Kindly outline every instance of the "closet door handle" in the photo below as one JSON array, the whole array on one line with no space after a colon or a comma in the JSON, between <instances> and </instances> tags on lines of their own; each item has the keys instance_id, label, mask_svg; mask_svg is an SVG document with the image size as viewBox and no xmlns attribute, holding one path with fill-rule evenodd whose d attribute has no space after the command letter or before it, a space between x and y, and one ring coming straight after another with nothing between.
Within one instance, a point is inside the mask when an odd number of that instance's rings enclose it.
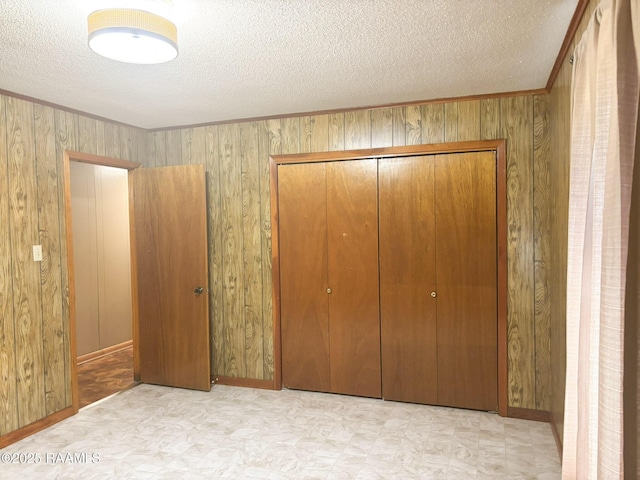
<instances>
[{"instance_id":1,"label":"closet door handle","mask_svg":"<svg viewBox=\"0 0 640 480\"><path fill-rule=\"evenodd\" d=\"M432 291L430 295L431 295L431 297L435 298L437 295L438 294L434 291Z\"/></svg>"},{"instance_id":2,"label":"closet door handle","mask_svg":"<svg viewBox=\"0 0 640 480\"><path fill-rule=\"evenodd\" d=\"M194 289L194 294L198 295L202 294L204 290L203 287L198 287Z\"/></svg>"},{"instance_id":3,"label":"closet door handle","mask_svg":"<svg viewBox=\"0 0 640 480\"><path fill-rule=\"evenodd\" d=\"M331 294L332 293L332 289L331 288L327 288L327 291L326 289L327 294Z\"/></svg>"}]
</instances>

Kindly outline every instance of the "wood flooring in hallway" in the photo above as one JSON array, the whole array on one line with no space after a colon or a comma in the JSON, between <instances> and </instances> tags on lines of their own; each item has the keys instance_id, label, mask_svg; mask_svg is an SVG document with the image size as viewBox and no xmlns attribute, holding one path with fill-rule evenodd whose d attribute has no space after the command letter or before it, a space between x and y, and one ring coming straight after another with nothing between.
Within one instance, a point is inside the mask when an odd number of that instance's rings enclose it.
<instances>
[{"instance_id":1,"label":"wood flooring in hallway","mask_svg":"<svg viewBox=\"0 0 640 480\"><path fill-rule=\"evenodd\" d=\"M134 383L133 370L133 357L132 346L124 349L83 363L78 366L79 407L81 408L129 387Z\"/></svg>"}]
</instances>

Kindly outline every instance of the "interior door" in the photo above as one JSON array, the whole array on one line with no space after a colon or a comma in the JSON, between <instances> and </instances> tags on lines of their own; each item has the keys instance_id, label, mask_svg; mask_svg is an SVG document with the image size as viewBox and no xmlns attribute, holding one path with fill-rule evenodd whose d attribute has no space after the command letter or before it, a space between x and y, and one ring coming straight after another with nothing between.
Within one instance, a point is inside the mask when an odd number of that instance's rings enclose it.
<instances>
[{"instance_id":1,"label":"interior door","mask_svg":"<svg viewBox=\"0 0 640 480\"><path fill-rule=\"evenodd\" d=\"M282 368L283 387L316 391L331 391L331 382L329 362L329 337L328 310L329 302L327 272L327 210L326 169L324 163L282 165L278 166L278 209L279 215L281 308Z\"/></svg>"},{"instance_id":2,"label":"interior door","mask_svg":"<svg viewBox=\"0 0 640 480\"><path fill-rule=\"evenodd\" d=\"M431 293L436 291L436 275L434 165L433 155L382 159L379 162L380 243L380 297L382 341L382 394L384 399L431 404L437 404L437 383L436 300Z\"/></svg>"},{"instance_id":3,"label":"interior door","mask_svg":"<svg viewBox=\"0 0 640 480\"><path fill-rule=\"evenodd\" d=\"M142 168L130 172L132 225L131 229L136 261L135 270L137 279L139 360L141 381L147 383L209 391L211 386L209 344L207 231L206 210L205 173L202 164L154 168Z\"/></svg>"},{"instance_id":4,"label":"interior door","mask_svg":"<svg viewBox=\"0 0 640 480\"><path fill-rule=\"evenodd\" d=\"M375 159L327 163L328 278L330 287L329 304L329 320L331 392L380 398L381 394L379 295L378 272L378 217L377 194L377 163Z\"/></svg>"},{"instance_id":5,"label":"interior door","mask_svg":"<svg viewBox=\"0 0 640 480\"><path fill-rule=\"evenodd\" d=\"M495 152L474 152L456 154L438 155L435 162L437 282L438 338L438 404L482 410L497 410L497 250L496 227L496 167Z\"/></svg>"}]
</instances>

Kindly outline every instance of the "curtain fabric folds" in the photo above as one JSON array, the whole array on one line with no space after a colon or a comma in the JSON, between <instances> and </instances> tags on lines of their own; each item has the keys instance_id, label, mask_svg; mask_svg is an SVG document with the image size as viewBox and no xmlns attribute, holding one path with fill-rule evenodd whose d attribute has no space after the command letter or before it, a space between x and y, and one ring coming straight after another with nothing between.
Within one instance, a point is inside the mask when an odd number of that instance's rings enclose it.
<instances>
[{"instance_id":1,"label":"curtain fabric folds","mask_svg":"<svg viewBox=\"0 0 640 480\"><path fill-rule=\"evenodd\" d=\"M596 9L583 36L575 50L572 90L571 161L569 205L567 278L567 362L562 473L565 479L623 478L624 472L623 446L624 440L623 382L624 378L625 298L627 286L627 267L634 161L636 155L639 84L637 48L640 32L638 28L638 0L604 0Z\"/></svg>"}]
</instances>

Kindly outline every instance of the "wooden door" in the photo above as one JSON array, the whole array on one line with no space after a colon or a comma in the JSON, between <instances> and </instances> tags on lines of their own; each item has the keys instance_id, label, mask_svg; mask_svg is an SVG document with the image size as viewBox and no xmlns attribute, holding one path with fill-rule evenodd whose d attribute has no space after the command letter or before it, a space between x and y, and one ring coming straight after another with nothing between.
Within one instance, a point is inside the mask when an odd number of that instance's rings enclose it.
<instances>
[{"instance_id":1,"label":"wooden door","mask_svg":"<svg viewBox=\"0 0 640 480\"><path fill-rule=\"evenodd\" d=\"M438 404L484 410L497 410L497 252L496 229L496 161L494 152L437 155L435 165L436 227L436 244L438 374Z\"/></svg>"},{"instance_id":2,"label":"wooden door","mask_svg":"<svg viewBox=\"0 0 640 480\"><path fill-rule=\"evenodd\" d=\"M278 166L278 209L279 215L281 311L282 365L282 382L284 387L298 389L330 392L331 388L329 360L329 335L328 314L329 302L327 272L327 210L326 171L324 163L282 165Z\"/></svg>"},{"instance_id":3,"label":"wooden door","mask_svg":"<svg viewBox=\"0 0 640 480\"><path fill-rule=\"evenodd\" d=\"M380 341L378 270L377 163L375 159L326 163L327 198L326 209L327 215L328 255L329 317L331 392L373 397L381 397Z\"/></svg>"},{"instance_id":4,"label":"wooden door","mask_svg":"<svg viewBox=\"0 0 640 480\"><path fill-rule=\"evenodd\" d=\"M382 394L384 399L433 404L438 403L437 392L436 300L430 293L436 291L436 274L434 168L434 156L411 157L380 159L379 165L380 251L380 298L382 341Z\"/></svg>"},{"instance_id":5,"label":"wooden door","mask_svg":"<svg viewBox=\"0 0 640 480\"><path fill-rule=\"evenodd\" d=\"M140 368L141 382L209 391L211 383L210 373L208 296L207 291L208 277L205 173L202 164L133 170L130 174L130 189L132 201L132 243L135 247L139 328L138 333Z\"/></svg>"}]
</instances>

